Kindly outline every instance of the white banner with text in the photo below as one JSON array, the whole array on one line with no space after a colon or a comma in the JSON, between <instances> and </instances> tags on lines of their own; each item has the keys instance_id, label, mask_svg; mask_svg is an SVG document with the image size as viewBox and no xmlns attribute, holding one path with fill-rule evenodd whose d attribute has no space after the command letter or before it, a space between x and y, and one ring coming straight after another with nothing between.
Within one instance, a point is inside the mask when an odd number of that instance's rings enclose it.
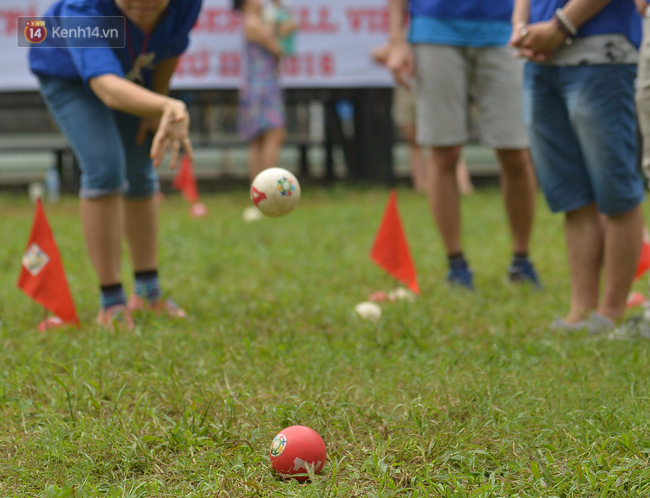
<instances>
[{"instance_id":1,"label":"white banner with text","mask_svg":"<svg viewBox=\"0 0 650 498\"><path fill-rule=\"evenodd\" d=\"M288 88L384 87L392 86L392 80L387 70L373 62L370 56L370 50L386 42L388 29L387 0L290 0L289 6L299 26L296 42L296 54L282 60L283 85ZM180 61L171 86L178 89L217 89L238 88L242 77L242 58L243 36L241 30L241 16L231 10L231 0L205 0L198 21L192 32L190 45ZM1 0L0 5L0 60L4 61L0 80L0 91L36 90L37 81L29 70L27 61L28 49L18 47L18 17L25 16L35 17L42 16L52 2L48 0Z\"/></svg>"}]
</instances>

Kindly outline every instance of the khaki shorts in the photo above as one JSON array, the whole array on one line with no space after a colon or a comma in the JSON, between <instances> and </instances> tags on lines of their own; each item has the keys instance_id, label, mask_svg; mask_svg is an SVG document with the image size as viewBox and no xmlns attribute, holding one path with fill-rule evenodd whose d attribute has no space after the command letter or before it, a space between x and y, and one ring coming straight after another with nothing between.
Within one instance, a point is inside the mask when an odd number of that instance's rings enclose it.
<instances>
[{"instance_id":1,"label":"khaki shorts","mask_svg":"<svg viewBox=\"0 0 650 498\"><path fill-rule=\"evenodd\" d=\"M400 86L396 86L393 92L393 116L394 120L399 127L410 126L408 125L415 127L416 121L416 97L413 90L408 90Z\"/></svg>"},{"instance_id":2,"label":"khaki shorts","mask_svg":"<svg viewBox=\"0 0 650 498\"><path fill-rule=\"evenodd\" d=\"M469 106L470 98L476 102L479 112L477 135L480 141L489 147L507 149L520 149L528 147L528 140L524 127L522 115L522 91L523 61L513 57L512 50L506 47L474 48L427 44L415 44L414 49L416 63L417 125L417 142L424 146L448 146L461 145L469 141Z\"/></svg>"}]
</instances>

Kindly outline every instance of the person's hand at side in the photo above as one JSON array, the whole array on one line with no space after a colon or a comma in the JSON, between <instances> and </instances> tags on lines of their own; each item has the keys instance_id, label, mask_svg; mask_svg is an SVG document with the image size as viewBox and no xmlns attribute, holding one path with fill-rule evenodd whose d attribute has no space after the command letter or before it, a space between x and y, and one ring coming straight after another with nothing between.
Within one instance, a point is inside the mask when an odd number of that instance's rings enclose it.
<instances>
[{"instance_id":1,"label":"person's hand at side","mask_svg":"<svg viewBox=\"0 0 650 498\"><path fill-rule=\"evenodd\" d=\"M388 57L390 50L390 44L385 44L375 48L371 52L371 58L377 63L383 65L381 66L386 66Z\"/></svg>"},{"instance_id":2,"label":"person's hand at side","mask_svg":"<svg viewBox=\"0 0 650 498\"><path fill-rule=\"evenodd\" d=\"M412 48L405 40L401 40L391 42L386 61L387 68L391 71L396 82L407 89L411 89L413 80L415 73L415 63Z\"/></svg>"},{"instance_id":3,"label":"person's hand at side","mask_svg":"<svg viewBox=\"0 0 650 498\"><path fill-rule=\"evenodd\" d=\"M405 16L408 4L407 0L388 0L388 6L389 28L389 46L386 61L387 68L391 71L396 82L407 89L411 89L413 79L415 75L415 64L413 52L411 47L407 40L405 29Z\"/></svg>"}]
</instances>

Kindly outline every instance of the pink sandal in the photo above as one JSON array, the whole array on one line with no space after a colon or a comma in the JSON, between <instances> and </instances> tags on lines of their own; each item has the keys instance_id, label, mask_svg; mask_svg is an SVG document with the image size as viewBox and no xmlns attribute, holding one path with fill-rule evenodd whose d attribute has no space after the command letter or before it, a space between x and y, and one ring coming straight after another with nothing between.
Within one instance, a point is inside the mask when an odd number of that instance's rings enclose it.
<instances>
[{"instance_id":1,"label":"pink sandal","mask_svg":"<svg viewBox=\"0 0 650 498\"><path fill-rule=\"evenodd\" d=\"M126 330L132 330L135 328L135 324L131 315L130 309L126 306L122 304L118 304L105 309L100 310L95 322L105 328L112 330L116 324L118 328L123 328Z\"/></svg>"},{"instance_id":2,"label":"pink sandal","mask_svg":"<svg viewBox=\"0 0 650 498\"><path fill-rule=\"evenodd\" d=\"M144 299L134 293L129 297L128 308L131 311L138 311L147 309L155 312L156 314L170 316L168 317L182 319L187 317L187 313L171 298L157 300L152 302L146 303Z\"/></svg>"}]
</instances>

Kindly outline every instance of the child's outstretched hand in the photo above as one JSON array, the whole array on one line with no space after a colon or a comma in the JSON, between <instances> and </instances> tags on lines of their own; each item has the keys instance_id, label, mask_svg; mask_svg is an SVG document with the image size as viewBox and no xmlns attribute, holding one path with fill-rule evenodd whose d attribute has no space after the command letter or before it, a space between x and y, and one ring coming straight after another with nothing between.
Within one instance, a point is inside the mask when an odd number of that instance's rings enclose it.
<instances>
[{"instance_id":1,"label":"child's outstretched hand","mask_svg":"<svg viewBox=\"0 0 650 498\"><path fill-rule=\"evenodd\" d=\"M190 160L193 160L193 150L189 136L189 131L190 117L184 102L176 100L165 108L159 124L158 129L154 137L150 153L154 166L158 167L162 161L167 151L170 150L170 169L174 169L180 153L181 145Z\"/></svg>"}]
</instances>

